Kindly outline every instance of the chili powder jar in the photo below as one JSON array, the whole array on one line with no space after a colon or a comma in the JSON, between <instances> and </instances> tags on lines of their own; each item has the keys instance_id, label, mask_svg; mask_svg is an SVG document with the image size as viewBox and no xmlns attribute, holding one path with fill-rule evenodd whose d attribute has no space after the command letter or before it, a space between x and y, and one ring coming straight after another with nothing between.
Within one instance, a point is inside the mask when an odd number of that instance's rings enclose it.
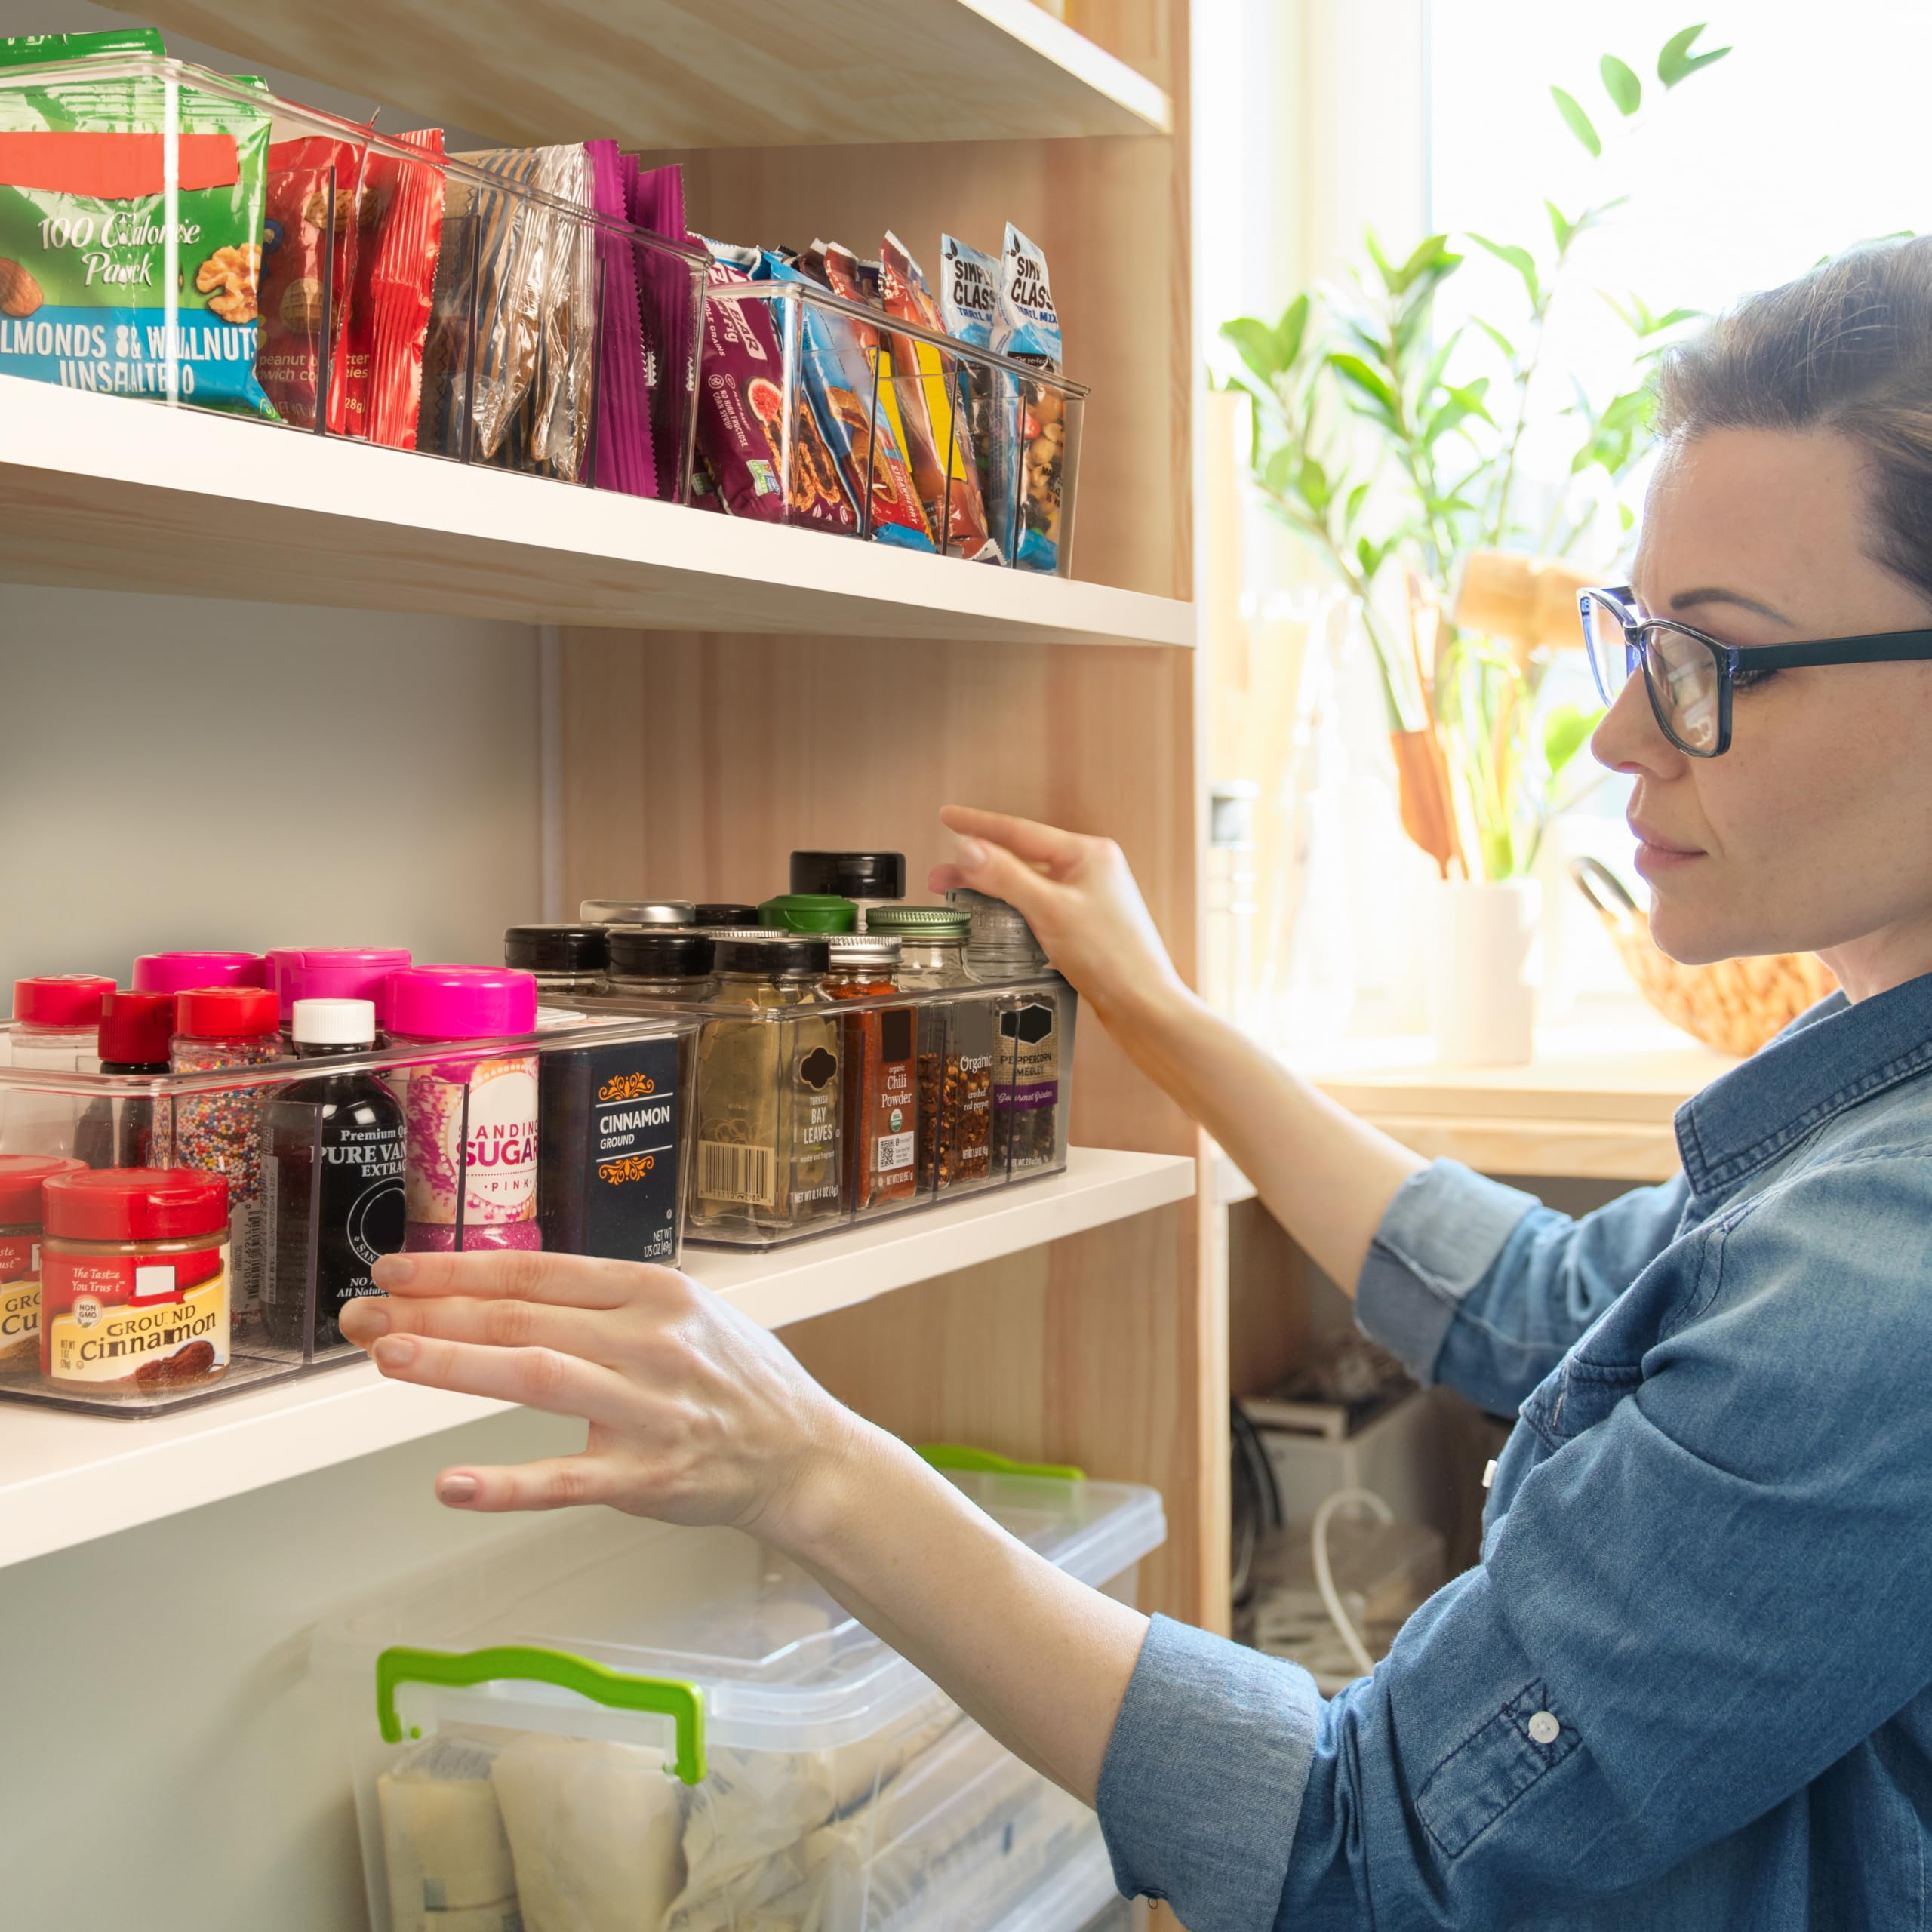
<instances>
[{"instance_id":1,"label":"chili powder jar","mask_svg":"<svg viewBox=\"0 0 1932 1932\"><path fill-rule=\"evenodd\" d=\"M49 1381L105 1395L143 1395L211 1381L229 1364L229 1187L222 1176L186 1169L123 1168L66 1173L43 1183L42 1372Z\"/></svg>"},{"instance_id":2,"label":"chili powder jar","mask_svg":"<svg viewBox=\"0 0 1932 1932\"><path fill-rule=\"evenodd\" d=\"M916 1013L912 1004L854 1011L844 1019L844 1110L851 1205L858 1214L909 1204L918 1192L917 1160L918 1097ZM869 934L831 940L826 989L836 1000L866 1001L897 992L900 943L897 938Z\"/></svg>"},{"instance_id":3,"label":"chili powder jar","mask_svg":"<svg viewBox=\"0 0 1932 1932\"><path fill-rule=\"evenodd\" d=\"M82 1171L84 1163L58 1156L0 1156L0 1368L38 1358L41 1305L43 1183L57 1175Z\"/></svg>"}]
</instances>

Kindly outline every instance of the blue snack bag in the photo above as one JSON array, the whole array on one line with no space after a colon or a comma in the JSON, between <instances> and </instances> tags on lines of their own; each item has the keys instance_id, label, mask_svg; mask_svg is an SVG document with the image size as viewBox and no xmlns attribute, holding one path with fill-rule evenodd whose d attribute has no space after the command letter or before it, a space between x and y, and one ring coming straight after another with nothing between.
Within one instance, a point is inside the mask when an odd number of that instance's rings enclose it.
<instances>
[{"instance_id":1,"label":"blue snack bag","mask_svg":"<svg viewBox=\"0 0 1932 1932\"><path fill-rule=\"evenodd\" d=\"M1001 476L1002 505L1017 501L1018 526L1010 550L1018 567L1051 574L1058 571L1066 440L1065 397L1051 384L1017 380L1017 433L1008 448L1010 458L1017 458L1020 472L1017 481L1010 472ZM998 307L991 343L994 349L1051 375L1060 372L1062 338L1043 252L1009 222L1007 226Z\"/></svg>"}]
</instances>

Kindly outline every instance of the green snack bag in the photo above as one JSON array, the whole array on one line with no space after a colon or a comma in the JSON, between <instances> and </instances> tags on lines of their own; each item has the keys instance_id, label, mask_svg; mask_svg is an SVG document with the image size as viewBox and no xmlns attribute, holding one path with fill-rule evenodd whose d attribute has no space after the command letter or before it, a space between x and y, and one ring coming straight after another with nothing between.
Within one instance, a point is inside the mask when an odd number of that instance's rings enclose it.
<instances>
[{"instance_id":1,"label":"green snack bag","mask_svg":"<svg viewBox=\"0 0 1932 1932\"><path fill-rule=\"evenodd\" d=\"M134 29L0 41L0 373L94 391L166 397L173 367L180 401L274 419L277 414L255 378L258 301L270 115L267 106L210 93L163 75L111 72L163 54L158 33ZM171 124L175 131L176 191L171 220L166 179ZM168 325L171 281L176 303L178 349L171 358ZM100 75L39 70L85 60L107 69Z\"/></svg>"}]
</instances>

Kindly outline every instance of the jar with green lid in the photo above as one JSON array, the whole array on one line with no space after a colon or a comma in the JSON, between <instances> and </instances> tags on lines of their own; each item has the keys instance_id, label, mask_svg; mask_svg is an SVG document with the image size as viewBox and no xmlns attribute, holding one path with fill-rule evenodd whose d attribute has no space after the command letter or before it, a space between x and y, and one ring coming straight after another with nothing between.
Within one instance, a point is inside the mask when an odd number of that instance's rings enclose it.
<instances>
[{"instance_id":1,"label":"jar with green lid","mask_svg":"<svg viewBox=\"0 0 1932 1932\"><path fill-rule=\"evenodd\" d=\"M995 1177L992 1159L992 1085L996 996L974 997L952 991L980 984L967 969L964 955L971 923L968 912L952 907L894 905L871 909L868 936L897 937L900 946L899 983L903 989L952 995L921 1001L918 1013L918 1185L921 1193L958 1192L984 1186Z\"/></svg>"},{"instance_id":2,"label":"jar with green lid","mask_svg":"<svg viewBox=\"0 0 1932 1932\"><path fill-rule=\"evenodd\" d=\"M856 934L859 909L854 900L838 895L806 893L786 893L766 900L758 908L759 925L773 930L829 935Z\"/></svg>"},{"instance_id":3,"label":"jar with green lid","mask_svg":"<svg viewBox=\"0 0 1932 1932\"><path fill-rule=\"evenodd\" d=\"M829 952L826 939L771 931L740 937L714 934L715 980L699 1037L694 1151L687 1226L692 1238L761 1246L841 1217L844 1213L840 1028L834 1001L824 988Z\"/></svg>"}]
</instances>

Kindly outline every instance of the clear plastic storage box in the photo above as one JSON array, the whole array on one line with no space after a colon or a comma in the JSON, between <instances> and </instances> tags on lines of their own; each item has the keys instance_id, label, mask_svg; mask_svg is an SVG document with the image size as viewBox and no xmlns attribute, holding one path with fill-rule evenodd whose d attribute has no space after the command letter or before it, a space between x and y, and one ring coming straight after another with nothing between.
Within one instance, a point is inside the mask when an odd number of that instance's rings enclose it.
<instances>
[{"instance_id":1,"label":"clear plastic storage box","mask_svg":"<svg viewBox=\"0 0 1932 1932\"><path fill-rule=\"evenodd\" d=\"M374 1932L1078 1932L1112 1895L1110 1869L1093 1813L1013 1757L796 1567L740 1532L650 1525L601 1511L575 1513L434 1569L319 1628L312 1657L353 1778ZM1160 1499L1146 1488L1001 1471L956 1470L951 1479L1010 1531L1069 1574L1131 1601L1140 1561L1165 1538Z\"/></svg>"},{"instance_id":2,"label":"clear plastic storage box","mask_svg":"<svg viewBox=\"0 0 1932 1932\"><path fill-rule=\"evenodd\" d=\"M0 1355L0 1397L129 1417L155 1414L361 1356L334 1321L346 1297L368 1291L368 1268L395 1249L541 1248L675 1266L681 1250L685 1194L681 1156L687 1137L696 1022L687 1015L605 1013L512 1038L409 1045L314 1060L274 1057L198 1072L114 1075L81 1070L91 1055L70 1046L66 1066L14 1064L17 1028L0 1026L0 1157L69 1163L106 1191L108 1170L220 1175L226 1188L222 1225L177 1225L180 1210L138 1198L141 1225L111 1224L97 1201L78 1241L57 1232L57 1211L0 1256L11 1346ZM346 1160L356 1160L357 1198L351 1211L334 1211L329 1194ZM359 1075L374 1082L343 1103L340 1082Z\"/></svg>"}]
</instances>

